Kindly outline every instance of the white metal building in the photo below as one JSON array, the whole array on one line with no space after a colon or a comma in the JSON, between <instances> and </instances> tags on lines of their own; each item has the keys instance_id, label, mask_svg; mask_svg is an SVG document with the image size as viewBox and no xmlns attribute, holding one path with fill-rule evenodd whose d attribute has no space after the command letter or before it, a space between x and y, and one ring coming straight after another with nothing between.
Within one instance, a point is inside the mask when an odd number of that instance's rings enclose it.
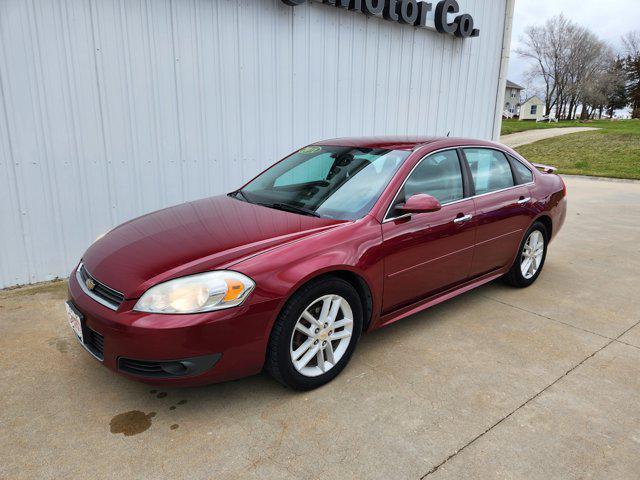
<instances>
[{"instance_id":1,"label":"white metal building","mask_svg":"<svg viewBox=\"0 0 640 480\"><path fill-rule=\"evenodd\" d=\"M513 0L459 0L460 12L472 15L480 36L462 39L427 28L419 28L316 2L290 6L279 0L4 0L0 2L0 288L65 277L94 238L117 224L144 213L192 199L222 193L238 187L268 165L299 146L327 137L382 134L425 134L497 138L502 110ZM437 0L433 0L427 26L433 26Z\"/></svg>"}]
</instances>

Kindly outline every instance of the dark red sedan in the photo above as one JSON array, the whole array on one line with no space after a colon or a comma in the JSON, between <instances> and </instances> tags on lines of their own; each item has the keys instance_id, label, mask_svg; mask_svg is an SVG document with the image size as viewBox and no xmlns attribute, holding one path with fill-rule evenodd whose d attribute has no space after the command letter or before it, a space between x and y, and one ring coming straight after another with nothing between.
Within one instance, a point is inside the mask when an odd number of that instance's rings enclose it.
<instances>
[{"instance_id":1,"label":"dark red sedan","mask_svg":"<svg viewBox=\"0 0 640 480\"><path fill-rule=\"evenodd\" d=\"M108 368L135 379L174 385L198 385L233 379L267 370L281 383L297 389L311 389L332 380L346 366L362 332L376 329L500 277L517 288L532 285L543 268L548 244L562 227L566 212L566 191L563 181L548 168L538 169L509 148L493 143L469 139L385 137L335 139L306 146L271 167L240 189L229 194L186 203L140 217L114 229L91 245L70 277L67 309L69 321L84 347Z\"/></svg>"}]
</instances>

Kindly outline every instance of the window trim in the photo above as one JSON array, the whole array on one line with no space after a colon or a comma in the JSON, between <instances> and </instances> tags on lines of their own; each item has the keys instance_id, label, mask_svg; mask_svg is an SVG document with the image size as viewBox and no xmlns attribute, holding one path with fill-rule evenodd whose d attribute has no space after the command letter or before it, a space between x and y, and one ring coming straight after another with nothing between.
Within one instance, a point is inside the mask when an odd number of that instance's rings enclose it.
<instances>
[{"instance_id":1,"label":"window trim","mask_svg":"<svg viewBox=\"0 0 640 480\"><path fill-rule=\"evenodd\" d=\"M481 148L498 151L505 155L512 171L515 183L515 179L514 169L510 160L511 154L497 147L491 146L464 145L443 148L428 153L419 160L406 176L401 185L400 185L386 209L382 224L411 216L411 214L405 214L395 217L388 217L397 197L414 170L428 157L435 154L450 150L457 150L462 169L464 193L464 198L442 204L442 206L450 205L462 202L467 200L494 194L524 186L535 185L536 181L535 173L532 170L533 181L521 184L516 184L510 187L481 194L475 194L475 186L473 182L470 170L464 151L465 148ZM470 184L471 190L467 190L467 184Z\"/></svg>"}]
</instances>

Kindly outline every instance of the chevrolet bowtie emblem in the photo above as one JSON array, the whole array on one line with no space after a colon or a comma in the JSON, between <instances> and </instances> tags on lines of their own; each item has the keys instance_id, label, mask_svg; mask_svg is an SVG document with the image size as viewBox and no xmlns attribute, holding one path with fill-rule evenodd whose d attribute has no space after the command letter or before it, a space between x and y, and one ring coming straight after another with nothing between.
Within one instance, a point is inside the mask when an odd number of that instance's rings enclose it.
<instances>
[{"instance_id":1,"label":"chevrolet bowtie emblem","mask_svg":"<svg viewBox=\"0 0 640 480\"><path fill-rule=\"evenodd\" d=\"M90 290L92 290L94 289L96 285L94 281L90 278L87 278L85 282L86 287Z\"/></svg>"}]
</instances>

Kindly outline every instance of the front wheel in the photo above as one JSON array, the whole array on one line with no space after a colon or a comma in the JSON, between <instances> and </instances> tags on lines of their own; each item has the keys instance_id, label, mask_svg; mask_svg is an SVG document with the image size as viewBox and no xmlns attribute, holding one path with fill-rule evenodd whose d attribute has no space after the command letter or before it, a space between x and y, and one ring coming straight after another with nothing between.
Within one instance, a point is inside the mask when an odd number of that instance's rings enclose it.
<instances>
[{"instance_id":1,"label":"front wheel","mask_svg":"<svg viewBox=\"0 0 640 480\"><path fill-rule=\"evenodd\" d=\"M274 378L285 385L298 390L309 390L325 384L335 378L347 364L354 350L362 329L362 307L358 294L348 282L338 278L326 277L312 282L301 288L286 304L275 323L270 339L266 363L266 369Z\"/></svg>"},{"instance_id":2,"label":"front wheel","mask_svg":"<svg viewBox=\"0 0 640 480\"><path fill-rule=\"evenodd\" d=\"M518 254L510 270L504 277L505 282L513 286L522 288L531 285L537 279L541 272L545 261L547 250L548 236L546 228L542 222L535 222L527 232L519 248Z\"/></svg>"}]
</instances>

